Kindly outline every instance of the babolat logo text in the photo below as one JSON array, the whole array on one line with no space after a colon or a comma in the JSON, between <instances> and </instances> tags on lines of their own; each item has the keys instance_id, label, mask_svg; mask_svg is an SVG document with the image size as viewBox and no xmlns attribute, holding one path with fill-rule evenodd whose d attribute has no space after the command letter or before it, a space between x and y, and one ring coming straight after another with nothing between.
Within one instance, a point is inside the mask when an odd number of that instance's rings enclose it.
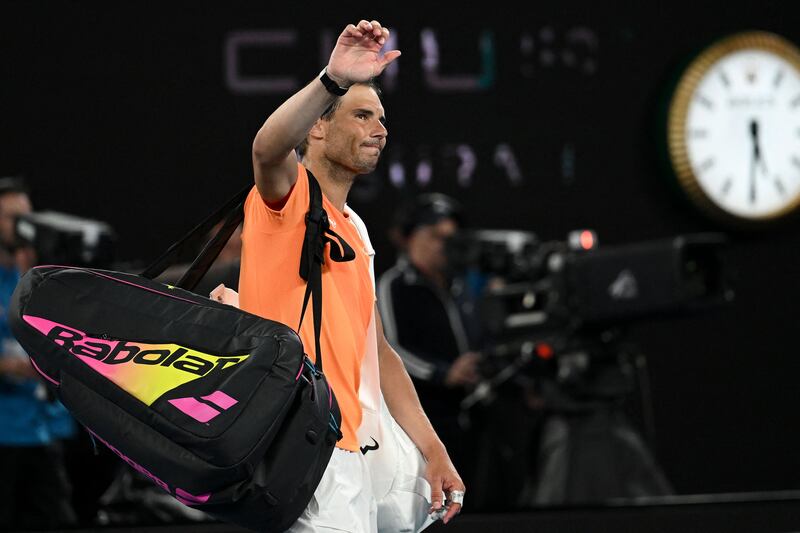
<instances>
[{"instance_id":1,"label":"babolat logo text","mask_svg":"<svg viewBox=\"0 0 800 533\"><path fill-rule=\"evenodd\" d=\"M148 346L146 350L142 345L127 341L106 341L86 336L75 330L62 326L54 326L46 336L75 355L84 356L112 365L131 363L143 365L152 365L169 366L187 372L203 376L214 370L221 369L228 365L237 363L242 359L237 357L218 357L215 362L190 352L186 348L178 347L173 351L166 349L153 349Z\"/></svg>"},{"instance_id":2,"label":"babolat logo text","mask_svg":"<svg viewBox=\"0 0 800 533\"><path fill-rule=\"evenodd\" d=\"M168 391L194 380L208 376L215 376L218 372L240 364L251 355L226 356L205 353L175 344L151 344L129 340L112 340L91 336L75 328L43 318L24 314L23 319L61 349L66 350L91 368L149 406ZM218 389L211 378L208 387L210 393ZM45 351L36 360L47 360ZM57 358L52 361L56 368L61 364Z\"/></svg>"}]
</instances>

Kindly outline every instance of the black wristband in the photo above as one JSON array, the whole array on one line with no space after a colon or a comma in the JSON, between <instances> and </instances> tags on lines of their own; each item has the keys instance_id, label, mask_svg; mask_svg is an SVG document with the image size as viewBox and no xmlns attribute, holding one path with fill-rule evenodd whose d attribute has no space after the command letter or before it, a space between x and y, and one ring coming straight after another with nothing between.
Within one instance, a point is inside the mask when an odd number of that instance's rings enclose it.
<instances>
[{"instance_id":1,"label":"black wristband","mask_svg":"<svg viewBox=\"0 0 800 533\"><path fill-rule=\"evenodd\" d=\"M347 93L348 89L341 87L327 75L327 67L322 70L320 74L319 79L325 87L327 91L337 96L342 96Z\"/></svg>"}]
</instances>

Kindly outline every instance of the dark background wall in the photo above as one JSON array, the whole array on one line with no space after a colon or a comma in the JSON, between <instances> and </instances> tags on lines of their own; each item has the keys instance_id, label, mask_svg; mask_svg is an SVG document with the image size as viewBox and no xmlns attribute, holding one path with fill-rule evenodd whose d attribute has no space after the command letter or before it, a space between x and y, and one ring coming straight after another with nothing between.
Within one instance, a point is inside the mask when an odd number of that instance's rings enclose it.
<instances>
[{"instance_id":1,"label":"dark background wall","mask_svg":"<svg viewBox=\"0 0 800 533\"><path fill-rule=\"evenodd\" d=\"M119 234L118 259L139 264L153 258L191 225L251 179L250 147L254 133L272 109L321 70L336 36L346 24L366 16L378 18L393 30L403 54L395 71L383 77L390 143L380 167L354 187L350 203L368 223L378 252L377 269L383 272L395 259L386 234L389 211L406 195L431 189L451 194L466 204L473 226L532 230L545 240L562 239L571 228L595 228L602 246L665 237L679 233L725 230L701 216L683 200L658 162L658 112L678 68L705 44L725 34L750 29L772 30L800 44L799 8L788 2L762 2L748 6L696 3L689 7L643 4L618 10L592 3L539 3L522 10L496 2L454 9L437 5L351 8L326 3L326 10L269 3L104 4L57 1L0 3L0 174L24 174L33 185L35 206L108 221ZM763 232L731 232L730 264L739 277L735 302L705 315L641 324L630 333L649 358L659 460L679 493L798 488L800 433L796 428L797 383L800 367L795 351L799 223L794 220ZM426 76L422 63L438 43L439 76ZM268 82L286 82L288 87L267 92ZM446 87L456 77L463 82L460 88Z\"/></svg>"}]
</instances>

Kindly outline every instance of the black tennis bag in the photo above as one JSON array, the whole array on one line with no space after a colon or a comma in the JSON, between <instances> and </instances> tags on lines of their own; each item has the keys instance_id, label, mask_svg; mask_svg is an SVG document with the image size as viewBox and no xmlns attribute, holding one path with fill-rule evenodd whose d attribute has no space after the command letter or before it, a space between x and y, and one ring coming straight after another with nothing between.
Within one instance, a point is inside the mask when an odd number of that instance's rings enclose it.
<instances>
[{"instance_id":1,"label":"black tennis bag","mask_svg":"<svg viewBox=\"0 0 800 533\"><path fill-rule=\"evenodd\" d=\"M316 368L305 355L301 341L293 329L191 292L242 218L242 204L249 186L175 245L141 275L93 269L58 266L38 266L22 277L14 293L10 313L10 327L56 396L89 432L135 469L183 503L219 519L259 531L284 531L295 522L312 497L339 437L341 417L336 399L321 370L321 353ZM303 312L312 294L317 347L321 315L321 267L325 243L331 240L318 183L309 173L312 192L300 274L308 281ZM225 223L175 287L153 281L196 235L201 235L226 215ZM352 250L340 239L331 259L352 260Z\"/></svg>"}]
</instances>

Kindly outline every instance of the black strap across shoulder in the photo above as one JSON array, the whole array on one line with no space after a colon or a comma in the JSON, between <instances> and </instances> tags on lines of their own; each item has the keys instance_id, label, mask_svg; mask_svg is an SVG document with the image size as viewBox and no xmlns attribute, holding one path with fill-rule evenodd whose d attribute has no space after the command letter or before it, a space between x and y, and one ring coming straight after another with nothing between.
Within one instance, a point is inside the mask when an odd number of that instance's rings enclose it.
<instances>
[{"instance_id":1,"label":"black strap across shoulder","mask_svg":"<svg viewBox=\"0 0 800 533\"><path fill-rule=\"evenodd\" d=\"M322 206L322 192L316 178L307 170L309 180L310 208L306 216L306 231L302 249L300 268L300 275L307 283L298 331L300 330L310 296L314 295L312 303L315 333L316 367L322 372L322 359L320 341L322 317L322 288L321 271L325 256L324 250L326 244L330 243L330 258L336 262L352 261L355 257L355 253L346 241L330 229L329 220L327 214Z\"/></svg>"},{"instance_id":2,"label":"black strap across shoulder","mask_svg":"<svg viewBox=\"0 0 800 533\"><path fill-rule=\"evenodd\" d=\"M307 171L309 186L309 210L306 216L306 230L302 248L299 274L307 283L298 329L299 333L309 299L313 296L312 307L315 333L316 369L322 373L322 357L320 341L322 318L322 266L325 261L325 245L330 244L329 258L336 262L346 262L355 259L355 251L342 237L330 229L329 220L322 203L323 196L318 182L311 172ZM253 186L248 185L186 234L139 274L146 279L154 279L175 263L184 251L193 246L219 222L225 220L222 226L208 242L177 283L178 287L191 291L197 286L244 217L244 202Z\"/></svg>"}]
</instances>

